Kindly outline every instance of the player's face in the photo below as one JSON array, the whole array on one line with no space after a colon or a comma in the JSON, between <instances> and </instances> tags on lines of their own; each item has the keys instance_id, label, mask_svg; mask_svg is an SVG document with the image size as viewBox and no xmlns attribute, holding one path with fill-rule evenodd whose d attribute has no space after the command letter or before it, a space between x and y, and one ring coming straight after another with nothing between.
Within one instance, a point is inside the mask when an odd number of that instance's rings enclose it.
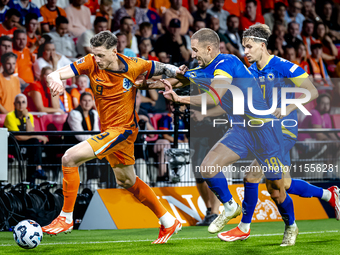
<instances>
[{"instance_id":1,"label":"player's face","mask_svg":"<svg viewBox=\"0 0 340 255\"><path fill-rule=\"evenodd\" d=\"M13 74L15 70L16 60L14 57L10 57L6 62L4 66L3 65L4 69L4 72L8 74L8 75L12 75Z\"/></svg>"},{"instance_id":2,"label":"player's face","mask_svg":"<svg viewBox=\"0 0 340 255\"><path fill-rule=\"evenodd\" d=\"M199 43L197 39L195 39L191 41L192 51L192 58L193 58L197 60L200 67L204 67L208 65L208 64L212 59L211 55L210 57L211 50L211 46L209 46L209 45L205 47L200 43Z\"/></svg>"},{"instance_id":3,"label":"player's face","mask_svg":"<svg viewBox=\"0 0 340 255\"><path fill-rule=\"evenodd\" d=\"M25 97L21 96L20 96L18 97L17 97L14 103L15 109L18 111L22 111L26 109L27 107L27 103Z\"/></svg>"},{"instance_id":4,"label":"player's face","mask_svg":"<svg viewBox=\"0 0 340 255\"><path fill-rule=\"evenodd\" d=\"M80 105L83 110L88 111L91 109L92 109L93 105L93 101L92 96L88 95L85 96L84 95L81 101L80 100Z\"/></svg>"},{"instance_id":5,"label":"player's face","mask_svg":"<svg viewBox=\"0 0 340 255\"><path fill-rule=\"evenodd\" d=\"M263 44L265 43L257 43L250 39L246 40L243 40L243 46L245 49L245 54L249 63L253 63L258 61L261 60L263 52L264 52L264 48Z\"/></svg>"},{"instance_id":6,"label":"player's face","mask_svg":"<svg viewBox=\"0 0 340 255\"><path fill-rule=\"evenodd\" d=\"M99 46L101 47L92 47L92 52L95 58L95 60L99 68L99 69L103 70L104 69L108 69L111 64L115 61L115 58L117 53L117 49L115 48L111 49L107 49L103 46Z\"/></svg>"}]
</instances>

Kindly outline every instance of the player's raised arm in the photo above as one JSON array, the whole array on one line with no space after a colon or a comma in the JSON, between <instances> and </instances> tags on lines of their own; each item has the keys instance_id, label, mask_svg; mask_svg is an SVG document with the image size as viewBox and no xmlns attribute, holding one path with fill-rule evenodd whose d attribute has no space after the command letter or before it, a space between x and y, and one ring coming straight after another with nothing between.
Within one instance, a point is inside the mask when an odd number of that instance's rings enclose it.
<instances>
[{"instance_id":1,"label":"player's raised arm","mask_svg":"<svg viewBox=\"0 0 340 255\"><path fill-rule=\"evenodd\" d=\"M54 97L55 96L64 91L64 87L62 81L73 77L75 76L74 72L69 64L51 73L47 76L47 84L51 91L51 93Z\"/></svg>"}]
</instances>

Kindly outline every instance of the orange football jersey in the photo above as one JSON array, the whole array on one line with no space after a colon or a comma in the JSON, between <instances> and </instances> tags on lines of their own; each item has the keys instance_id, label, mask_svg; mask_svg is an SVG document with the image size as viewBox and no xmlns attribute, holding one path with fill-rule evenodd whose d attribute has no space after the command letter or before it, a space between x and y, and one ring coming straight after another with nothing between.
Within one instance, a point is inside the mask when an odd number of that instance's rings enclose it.
<instances>
[{"instance_id":1,"label":"orange football jersey","mask_svg":"<svg viewBox=\"0 0 340 255\"><path fill-rule=\"evenodd\" d=\"M120 54L117 55L120 61L125 65L125 69L123 71L101 70L98 67L92 54L89 54L71 64L71 67L76 76L79 75L84 74L89 77L100 119L102 131L116 127L123 127L128 129L137 128L138 118L135 108L136 89L133 85L137 77L141 74L145 74L146 78L150 78L153 74L154 70L154 61L148 61L138 58L130 58Z\"/></svg>"}]
</instances>

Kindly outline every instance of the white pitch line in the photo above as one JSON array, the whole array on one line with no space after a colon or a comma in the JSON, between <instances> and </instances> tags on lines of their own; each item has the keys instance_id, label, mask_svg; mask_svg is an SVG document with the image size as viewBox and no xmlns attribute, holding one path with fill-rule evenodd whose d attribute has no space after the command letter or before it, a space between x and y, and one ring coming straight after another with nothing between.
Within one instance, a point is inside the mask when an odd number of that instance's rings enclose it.
<instances>
[{"instance_id":1,"label":"white pitch line","mask_svg":"<svg viewBox=\"0 0 340 255\"><path fill-rule=\"evenodd\" d=\"M39 245L49 245L47 246L54 245L69 245L90 244L96 244L117 243L125 243L146 242L151 242L155 240L152 240L147 239L145 240L130 240L110 241L105 241L85 242L73 242L53 243L42 243ZM299 232L299 235L313 234L332 233L336 233L340 232L339 230L331 230L327 231L323 231L303 232ZM210 239L214 238L218 239L217 236L209 236L211 237L207 237L187 238L177 238L175 237L171 239L173 240L193 240L206 239ZM276 236L283 235L283 233L273 233L271 234L256 234L249 236L252 237ZM0 247L11 246L16 246L15 242L14 244L0 244Z\"/></svg>"}]
</instances>

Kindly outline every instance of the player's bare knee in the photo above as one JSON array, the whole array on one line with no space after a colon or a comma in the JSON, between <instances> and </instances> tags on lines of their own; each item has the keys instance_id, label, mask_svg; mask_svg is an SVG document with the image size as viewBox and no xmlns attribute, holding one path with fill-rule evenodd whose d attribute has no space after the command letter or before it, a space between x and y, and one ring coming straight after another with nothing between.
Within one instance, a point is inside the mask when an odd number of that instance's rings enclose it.
<instances>
[{"instance_id":1,"label":"player's bare knee","mask_svg":"<svg viewBox=\"0 0 340 255\"><path fill-rule=\"evenodd\" d=\"M75 167L76 165L70 152L68 151L66 151L62 158L62 165L68 167Z\"/></svg>"}]
</instances>

